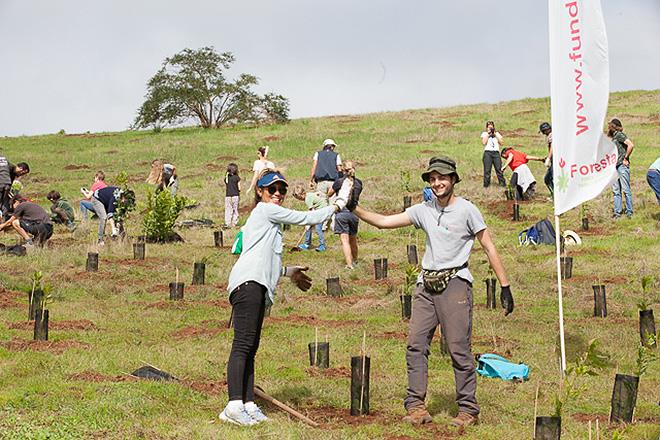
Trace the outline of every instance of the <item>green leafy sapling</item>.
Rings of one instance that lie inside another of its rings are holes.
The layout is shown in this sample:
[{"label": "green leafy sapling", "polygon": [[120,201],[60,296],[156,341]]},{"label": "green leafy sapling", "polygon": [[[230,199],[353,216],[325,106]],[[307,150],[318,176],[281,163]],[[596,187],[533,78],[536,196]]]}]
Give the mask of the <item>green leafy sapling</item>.
[{"label": "green leafy sapling", "polygon": [[642,292],[642,298],[637,302],[637,306],[640,311],[644,311],[649,309],[650,304],[648,298],[648,292],[654,283],[654,277],[650,275],[646,275],[641,278]]},{"label": "green leafy sapling", "polygon": [[555,395],[554,404],[554,416],[561,417],[561,413],[565,406],[571,402],[577,400],[586,390],[588,385],[583,382],[585,377],[598,375],[598,371],[606,367],[609,357],[598,352],[598,343],[597,339],[592,339],[589,344],[586,352],[577,358],[574,364],[569,366],[560,385],[559,392]]},{"label": "green leafy sapling", "polygon": [[411,171],[408,169],[400,171],[401,190],[402,190],[404,194],[409,194],[411,191]]},{"label": "green leafy sapling", "polygon": [[417,266],[413,265],[407,265],[405,273],[405,283],[403,289],[404,290],[403,295],[411,295],[416,285],[419,274],[419,270]]},{"label": "green leafy sapling", "polygon": [[638,354],[636,362],[636,375],[640,377],[645,374],[648,368],[651,364],[657,360],[657,354],[654,348],[657,343],[657,335],[647,334],[647,339],[646,344],[641,344],[638,348]]}]

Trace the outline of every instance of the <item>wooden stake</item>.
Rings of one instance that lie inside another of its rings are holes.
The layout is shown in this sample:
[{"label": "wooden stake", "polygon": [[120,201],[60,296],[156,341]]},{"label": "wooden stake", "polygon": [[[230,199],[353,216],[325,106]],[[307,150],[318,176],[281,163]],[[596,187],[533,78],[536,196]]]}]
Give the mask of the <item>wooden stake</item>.
[{"label": "wooden stake", "polygon": [[179,280],[179,271],[178,267],[175,267],[175,281],[178,286]]},{"label": "wooden stake", "polygon": [[318,327],[315,327],[315,360],[314,365],[317,366],[318,366],[319,362],[319,356],[318,337]]},{"label": "wooden stake", "polygon": [[600,440],[599,420],[597,417],[596,419],[596,439],[599,440]]},{"label": "wooden stake", "polygon": [[591,440],[592,440],[592,423],[590,419],[588,423],[589,434],[588,439]]}]

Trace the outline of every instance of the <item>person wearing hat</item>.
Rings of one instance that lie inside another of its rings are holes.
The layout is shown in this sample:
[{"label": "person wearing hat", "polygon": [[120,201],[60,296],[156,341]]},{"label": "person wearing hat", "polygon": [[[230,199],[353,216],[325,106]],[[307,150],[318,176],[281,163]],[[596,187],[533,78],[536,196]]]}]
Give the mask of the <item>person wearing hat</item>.
[{"label": "person wearing hat", "polygon": [[633,205],[630,181],[630,157],[634,147],[633,143],[625,134],[620,120],[615,118],[608,123],[608,135],[617,148],[617,159],[616,168],[618,176],[617,180],[612,184],[612,188],[614,197],[614,208],[613,219],[619,219],[622,213],[622,192],[625,197],[625,213],[628,218],[631,218],[633,214]]},{"label": "person wearing hat", "polygon": [[26,245],[31,246],[35,244],[43,246],[48,239],[52,236],[53,230],[52,222],[49,215],[41,206],[26,199],[20,196],[15,196],[11,202],[13,210],[8,220],[0,225],[0,231],[7,231],[12,229],[26,241]]},{"label": "person wearing hat", "polygon": [[288,182],[282,174],[273,170],[264,170],[257,182],[255,193],[257,203],[242,229],[242,251],[230,273],[227,288],[232,309],[234,335],[227,368],[229,402],[219,416],[222,421],[239,425],[247,426],[266,421],[266,417],[254,402],[254,368],[255,356],[259,345],[265,308],[274,303],[276,286],[280,277],[289,276],[297,287],[304,291],[310,288],[311,280],[304,272],[309,268],[301,266],[282,267],[282,253],[283,249],[282,224],[313,225],[323,222],[346,206],[352,189],[352,179],[346,179],[333,205],[310,211],[293,211],[282,206],[288,190]]},{"label": "person wearing hat", "polygon": [[406,357],[408,377],[407,395],[403,403],[408,413],[404,420],[416,424],[430,423],[432,419],[425,406],[428,381],[428,357],[435,328],[440,325],[447,342],[453,366],[456,385],[456,397],[459,413],[452,421],[455,426],[464,427],[477,423],[480,410],[476,398],[476,375],[474,361],[471,350],[472,308],[472,287],[473,277],[468,268],[468,261],[475,238],[479,241],[502,287],[500,298],[506,316],[513,311],[514,303],[506,273],[483,218],[477,207],[467,200],[454,195],[454,187],[460,180],[455,161],[445,156],[431,158],[427,169],[422,175],[422,179],[429,183],[435,197],[430,201],[414,205],[401,214],[383,215],[356,206],[353,212],[362,220],[381,229],[391,229],[413,225],[426,233],[426,248],[413,299],[413,309],[409,327]]},{"label": "person wearing hat", "polygon": [[338,178],[342,163],[340,155],[334,151],[336,147],[336,142],[332,139],[325,139],[323,143],[323,149],[314,154],[310,180],[316,183],[318,191],[326,195],[326,200],[328,193],[332,187],[333,182]]},{"label": "person wearing hat", "polygon": [[484,188],[489,187],[491,179],[491,168],[494,167],[499,186],[506,186],[506,182],[501,169],[501,161],[499,153],[500,146],[503,142],[503,136],[495,129],[495,125],[493,121],[486,121],[486,131],[482,132],[481,137],[482,144],[484,148],[483,159],[483,171],[484,169],[483,184]]},{"label": "person wearing hat", "polygon": [[552,151],[552,130],[551,125],[547,122],[542,122],[539,127],[539,132],[546,136],[546,141],[548,148],[548,154],[546,158],[544,163],[547,168],[546,173],[544,177],[544,182],[548,188],[552,197],[554,193],[553,170]]}]

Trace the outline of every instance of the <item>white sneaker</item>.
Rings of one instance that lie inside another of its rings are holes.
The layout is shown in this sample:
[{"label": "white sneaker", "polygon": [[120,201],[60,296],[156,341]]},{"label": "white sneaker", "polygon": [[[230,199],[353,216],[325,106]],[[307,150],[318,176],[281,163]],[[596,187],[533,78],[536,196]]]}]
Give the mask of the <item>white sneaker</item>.
[{"label": "white sneaker", "polygon": [[219,415],[220,420],[224,422],[230,423],[241,426],[250,426],[258,423],[246,412],[244,407],[231,409],[227,406]]},{"label": "white sneaker", "polygon": [[254,402],[245,404],[245,410],[250,417],[257,423],[265,422],[270,420],[261,410]]}]

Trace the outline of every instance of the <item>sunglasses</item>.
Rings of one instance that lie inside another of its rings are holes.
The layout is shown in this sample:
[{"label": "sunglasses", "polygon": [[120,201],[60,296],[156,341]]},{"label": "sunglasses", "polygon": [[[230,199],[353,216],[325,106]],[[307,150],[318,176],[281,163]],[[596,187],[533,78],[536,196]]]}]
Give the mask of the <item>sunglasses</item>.
[{"label": "sunglasses", "polygon": [[272,185],[267,187],[267,189],[270,195],[274,195],[276,191],[277,192],[278,192],[283,196],[287,194],[288,188],[284,185]]}]

